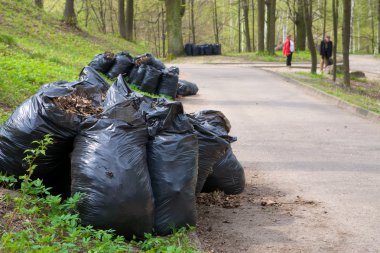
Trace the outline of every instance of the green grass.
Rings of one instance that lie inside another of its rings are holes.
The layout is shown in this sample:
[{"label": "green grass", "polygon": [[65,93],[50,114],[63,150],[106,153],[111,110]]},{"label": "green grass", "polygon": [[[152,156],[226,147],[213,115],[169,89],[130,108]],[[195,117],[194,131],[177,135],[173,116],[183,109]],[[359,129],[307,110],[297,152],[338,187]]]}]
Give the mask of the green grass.
[{"label": "green grass", "polygon": [[[54,144],[51,135],[47,135],[41,140],[33,141],[35,148],[26,150],[25,154],[26,174],[17,178],[0,174],[0,191],[5,194],[0,194],[0,210],[6,214],[0,216],[0,252],[105,252],[122,252],[183,253],[198,252],[194,243],[188,237],[188,230],[184,228],[173,231],[173,235],[166,237],[157,237],[147,233],[143,240],[127,242],[124,237],[115,235],[112,230],[99,230],[92,227],[81,225],[79,215],[76,210],[76,206],[81,197],[79,192],[64,201],[61,196],[52,195],[40,179],[32,180],[31,177],[38,166],[33,162],[38,158],[43,157],[50,146]],[[21,188],[17,191],[6,191],[2,188],[13,189],[19,181]]]},{"label": "green grass", "polygon": [[[226,53],[225,55],[227,56],[240,57],[246,60],[254,61],[273,62],[285,62],[287,58],[282,55],[282,51],[276,51],[274,56],[266,53],[253,52],[235,53]],[[310,53],[309,51],[300,51],[298,52],[294,52],[293,54],[293,58],[292,62],[309,62],[311,58]]]},{"label": "green grass", "polygon": [[[307,72],[298,72],[292,73],[283,74],[289,77],[296,80],[332,95],[352,104],[362,107],[370,111],[380,114],[380,100],[369,96],[369,92],[374,92],[374,90],[368,89],[361,87],[356,87],[349,90],[345,89],[342,85],[334,85],[326,76],[318,74],[314,74]],[[378,87],[373,88],[378,89],[380,88]],[[380,92],[379,90],[375,92]]]},{"label": "green grass", "polygon": [[[107,51],[128,51],[135,55],[145,52],[144,46],[140,43],[131,43],[111,34],[89,34],[78,29],[68,27],[53,16],[35,8],[32,0],[3,0],[0,4],[1,21],[0,32],[0,100],[3,108],[13,109],[28,97],[35,93],[41,85],[59,80],[75,80],[83,67],[89,63],[95,54]],[[4,118],[4,110],[0,110],[0,121]]]}]

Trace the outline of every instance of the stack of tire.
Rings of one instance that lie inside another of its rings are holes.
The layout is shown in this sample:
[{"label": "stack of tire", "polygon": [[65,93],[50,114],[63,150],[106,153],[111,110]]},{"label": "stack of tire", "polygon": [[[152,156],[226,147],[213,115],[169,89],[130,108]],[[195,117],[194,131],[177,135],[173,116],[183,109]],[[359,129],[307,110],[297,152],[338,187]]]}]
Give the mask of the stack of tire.
[{"label": "stack of tire", "polygon": [[199,44],[187,43],[184,48],[186,56],[192,56],[211,55],[221,55],[221,44]]}]

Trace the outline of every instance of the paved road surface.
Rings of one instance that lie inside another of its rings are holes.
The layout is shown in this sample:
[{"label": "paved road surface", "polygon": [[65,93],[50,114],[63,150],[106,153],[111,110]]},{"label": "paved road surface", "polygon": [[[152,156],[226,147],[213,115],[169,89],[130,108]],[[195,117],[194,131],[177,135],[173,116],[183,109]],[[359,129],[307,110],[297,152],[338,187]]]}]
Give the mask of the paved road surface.
[{"label": "paved road surface", "polygon": [[[235,211],[221,208],[205,212],[210,215],[205,222],[212,227],[209,237],[212,241],[202,238],[220,252],[380,252],[380,124],[365,120],[340,109],[326,101],[308,94],[277,76],[253,67],[234,65],[184,64],[180,66],[182,78],[199,84],[200,95],[184,99],[185,111],[190,112],[203,109],[215,109],[223,111],[232,123],[232,135],[238,136],[238,142],[233,146],[236,154],[246,169],[249,195],[258,198],[273,198],[283,204],[277,207],[243,206]],[[288,201],[294,201],[291,208],[286,207]],[[297,199],[308,200],[299,205]],[[225,223],[217,219],[231,219]]]}]

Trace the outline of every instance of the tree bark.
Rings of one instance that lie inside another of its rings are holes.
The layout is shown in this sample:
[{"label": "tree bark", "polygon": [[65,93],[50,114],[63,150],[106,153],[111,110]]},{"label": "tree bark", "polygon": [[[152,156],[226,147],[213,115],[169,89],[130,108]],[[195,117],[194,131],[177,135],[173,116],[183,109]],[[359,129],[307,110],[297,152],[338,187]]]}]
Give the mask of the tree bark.
[{"label": "tree bark", "polygon": [[165,0],[166,12],[166,23],[168,39],[168,54],[172,56],[178,56],[182,55],[184,51],[183,47],[182,30],[182,14],[181,16],[182,1],[174,0]]},{"label": "tree bark", "polygon": [[306,49],[306,32],[304,15],[303,4],[303,0],[297,0],[297,4],[296,21],[295,23],[296,27],[296,34],[297,32],[295,47],[296,45],[297,50],[301,51],[305,51]]},{"label": "tree bark", "polygon": [[247,0],[243,0],[242,6],[243,8],[243,12],[245,28],[244,33],[245,31],[245,33],[246,51],[250,52],[252,51],[250,37],[249,20],[249,1]]},{"label": "tree bark", "polygon": [[258,27],[258,51],[260,52],[264,52],[265,48],[264,41],[264,31],[265,13],[265,0],[257,0],[257,5],[258,13],[257,17]]},{"label": "tree bark", "polygon": [[380,0],[378,0],[377,12],[378,14],[377,18],[378,20],[378,25],[377,29],[378,27],[377,42],[377,53],[380,54]]},{"label": "tree bark", "polygon": [[67,24],[71,26],[76,26],[77,22],[75,11],[74,0],[66,0],[65,4],[64,17],[64,22]]},{"label": "tree bark", "polygon": [[255,51],[256,51],[255,38],[255,7],[254,0],[252,0],[251,3],[252,19],[252,50]]},{"label": "tree bark", "polygon": [[240,53],[242,51],[241,48],[241,40],[242,42],[241,33],[241,0],[237,0],[238,16],[237,20],[238,30],[238,52]]},{"label": "tree bark", "polygon": [[327,16],[326,18],[327,14],[327,0],[324,0],[324,4],[323,6],[324,8],[323,13],[324,11],[323,16],[323,36],[321,37],[325,38],[326,34],[326,20]]},{"label": "tree bark", "polygon": [[190,0],[190,4],[191,20],[191,27],[192,37],[192,41],[195,45],[196,42],[195,35],[195,27],[194,10],[194,0]]},{"label": "tree bark", "polygon": [[35,5],[40,8],[42,9],[43,7],[43,0],[35,0]]},{"label": "tree bark", "polygon": [[126,21],[125,30],[126,28],[126,38],[128,41],[132,41],[133,39],[134,18],[134,1],[132,0],[127,0],[126,13],[125,17]]},{"label": "tree bark", "polygon": [[303,0],[304,20],[305,18],[306,31],[308,43],[308,46],[311,53],[312,63],[311,69],[311,73],[316,73],[317,67],[317,57],[315,45],[313,37],[312,28],[312,20],[311,16],[312,12],[312,0]]},{"label": "tree bark", "polygon": [[266,1],[267,5],[267,51],[268,53],[273,55],[275,52],[274,47],[275,49],[275,37],[276,29],[275,31],[276,13],[276,0],[268,0]]},{"label": "tree bark", "polygon": [[213,19],[214,31],[215,43],[218,43],[219,45],[219,35],[218,20],[217,3],[217,2],[218,1],[214,0],[214,5],[213,12],[214,10],[213,17],[214,15]]},{"label": "tree bark", "polygon": [[334,35],[333,48],[333,79],[334,83],[336,81],[336,77],[337,55],[338,36],[338,20],[339,0],[333,0],[332,4],[333,4],[332,8],[333,12],[333,31]]},{"label": "tree bark", "polygon": [[124,13],[125,5],[125,0],[118,0],[118,23],[120,36],[125,39],[127,38],[126,35],[126,28],[125,11]]},{"label": "tree bark", "polygon": [[348,88],[350,88],[350,69],[349,60],[350,40],[350,31],[351,11],[351,1],[349,0],[344,0],[343,3],[343,24],[342,37],[343,53],[344,81],[344,85]]}]

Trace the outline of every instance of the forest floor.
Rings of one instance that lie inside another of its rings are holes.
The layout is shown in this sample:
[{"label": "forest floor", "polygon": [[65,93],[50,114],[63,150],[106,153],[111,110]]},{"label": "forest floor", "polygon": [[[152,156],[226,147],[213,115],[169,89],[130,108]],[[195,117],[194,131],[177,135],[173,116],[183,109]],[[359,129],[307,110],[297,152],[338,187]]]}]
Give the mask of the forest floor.
[{"label": "forest floor", "polygon": [[234,152],[246,170],[246,191],[238,197],[228,199],[233,203],[228,205],[216,201],[198,206],[198,235],[206,250],[217,252],[379,252],[380,201],[378,197],[378,186],[380,182],[380,158],[377,153],[380,148],[380,128],[379,124],[368,121],[338,108],[328,100],[313,96],[279,76],[244,63],[234,64],[179,64],[181,71],[181,78],[197,83],[200,89],[199,95],[187,98],[182,101],[187,112],[208,109],[220,110],[230,119],[232,126],[231,135],[239,137],[233,145]]}]

